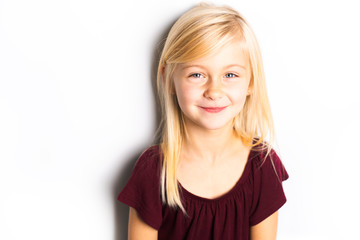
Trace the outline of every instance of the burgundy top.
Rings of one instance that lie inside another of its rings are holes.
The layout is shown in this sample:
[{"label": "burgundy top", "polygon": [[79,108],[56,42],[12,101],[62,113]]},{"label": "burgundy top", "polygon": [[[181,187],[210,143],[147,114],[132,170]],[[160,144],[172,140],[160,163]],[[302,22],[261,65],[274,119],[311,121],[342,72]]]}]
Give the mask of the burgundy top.
[{"label": "burgundy top", "polygon": [[[182,201],[189,217],[185,217],[181,210],[175,210],[162,204],[160,192],[160,173],[161,167],[159,145],[151,147],[144,151],[137,161],[130,178],[126,185],[119,195],[118,200],[136,209],[142,220],[152,227],[158,230],[158,239],[173,240],[193,239],[216,240],[249,240],[250,226],[258,224],[280,208],[287,201],[282,186],[282,181],[288,179],[288,174],[281,161],[273,149],[270,154],[273,161],[274,168],[269,155],[261,167],[261,162],[265,153],[251,149],[244,171],[234,187],[228,192],[221,196],[214,199],[209,199],[194,195],[180,185],[179,189],[182,193]],[[279,180],[275,174],[274,166],[278,174]]]}]

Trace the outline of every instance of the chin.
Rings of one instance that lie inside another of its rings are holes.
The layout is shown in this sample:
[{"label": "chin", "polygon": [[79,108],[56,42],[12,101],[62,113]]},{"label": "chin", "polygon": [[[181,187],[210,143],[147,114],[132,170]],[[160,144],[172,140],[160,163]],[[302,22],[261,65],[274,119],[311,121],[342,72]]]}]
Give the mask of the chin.
[{"label": "chin", "polygon": [[207,130],[214,130],[223,129],[227,127],[233,127],[229,125],[229,123],[203,123],[204,124],[199,124],[199,126]]}]

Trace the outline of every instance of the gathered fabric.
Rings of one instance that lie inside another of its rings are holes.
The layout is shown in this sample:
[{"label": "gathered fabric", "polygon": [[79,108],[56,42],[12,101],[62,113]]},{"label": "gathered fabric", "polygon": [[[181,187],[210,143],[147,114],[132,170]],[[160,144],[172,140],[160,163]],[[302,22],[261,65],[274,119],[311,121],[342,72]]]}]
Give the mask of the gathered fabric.
[{"label": "gathered fabric", "polygon": [[181,199],[188,215],[184,215],[180,209],[174,209],[161,202],[160,188],[161,154],[159,145],[154,145],[144,151],[137,161],[129,180],[118,196],[118,200],[135,209],[143,220],[152,227],[158,230],[158,239],[182,240],[186,239],[223,240],[232,239],[249,240],[250,227],[261,222],[282,207],[287,200],[283,189],[282,182],[288,179],[289,175],[273,148],[264,163],[262,161],[265,153],[252,148],[241,176],[231,190],[219,197],[212,199],[203,198],[188,191],[179,183],[179,189],[182,197]]}]

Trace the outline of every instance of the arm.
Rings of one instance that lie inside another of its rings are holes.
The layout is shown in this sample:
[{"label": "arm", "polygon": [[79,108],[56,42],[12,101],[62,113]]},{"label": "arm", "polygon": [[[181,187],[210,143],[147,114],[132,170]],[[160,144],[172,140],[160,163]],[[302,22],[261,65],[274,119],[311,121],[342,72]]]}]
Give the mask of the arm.
[{"label": "arm", "polygon": [[271,215],[261,222],[254,226],[250,227],[250,240],[275,240],[276,238],[278,219],[278,211],[277,211]]},{"label": "arm", "polygon": [[128,235],[128,239],[131,240],[157,240],[158,235],[158,231],[147,224],[142,220],[134,208],[130,207],[129,218]]}]

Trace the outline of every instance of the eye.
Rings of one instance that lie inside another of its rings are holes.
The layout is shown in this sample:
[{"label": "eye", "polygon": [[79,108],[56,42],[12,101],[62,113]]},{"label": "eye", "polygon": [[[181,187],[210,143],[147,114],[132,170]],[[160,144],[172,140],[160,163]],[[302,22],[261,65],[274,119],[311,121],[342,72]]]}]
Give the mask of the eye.
[{"label": "eye", "polygon": [[227,78],[231,78],[238,77],[236,74],[232,73],[229,73],[225,74],[226,79]]},{"label": "eye", "polygon": [[198,78],[202,78],[205,77],[201,74],[199,73],[196,73],[192,74],[188,77]]}]

